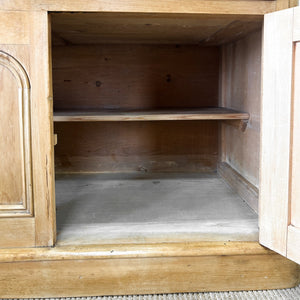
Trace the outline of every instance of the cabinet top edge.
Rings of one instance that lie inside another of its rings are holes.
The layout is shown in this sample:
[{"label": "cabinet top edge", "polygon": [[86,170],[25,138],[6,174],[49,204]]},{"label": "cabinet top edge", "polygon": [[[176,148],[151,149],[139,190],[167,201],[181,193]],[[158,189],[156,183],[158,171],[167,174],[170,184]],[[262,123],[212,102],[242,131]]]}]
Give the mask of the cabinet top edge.
[{"label": "cabinet top edge", "polygon": [[156,0],[149,1],[143,0],[130,0],[126,1],[118,0],[113,1],[105,0],[79,0],[75,2],[71,0],[66,0],[62,1],[56,0],[0,0],[0,11],[38,11],[61,12],[102,12],[147,13],[164,13],[199,14],[232,15],[255,15],[260,16],[276,10],[276,0],[206,0],[198,1],[188,0],[184,1],[174,0],[168,0],[164,1]]}]

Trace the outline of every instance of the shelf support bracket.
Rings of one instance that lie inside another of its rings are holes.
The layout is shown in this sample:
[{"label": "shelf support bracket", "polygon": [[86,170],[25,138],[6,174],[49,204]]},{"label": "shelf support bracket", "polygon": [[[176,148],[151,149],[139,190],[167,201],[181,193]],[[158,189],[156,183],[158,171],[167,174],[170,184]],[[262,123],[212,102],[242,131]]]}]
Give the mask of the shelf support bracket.
[{"label": "shelf support bracket", "polygon": [[222,121],[226,124],[234,127],[242,131],[243,132],[245,132],[246,129],[248,124],[249,119],[244,119],[246,120],[228,120]]}]

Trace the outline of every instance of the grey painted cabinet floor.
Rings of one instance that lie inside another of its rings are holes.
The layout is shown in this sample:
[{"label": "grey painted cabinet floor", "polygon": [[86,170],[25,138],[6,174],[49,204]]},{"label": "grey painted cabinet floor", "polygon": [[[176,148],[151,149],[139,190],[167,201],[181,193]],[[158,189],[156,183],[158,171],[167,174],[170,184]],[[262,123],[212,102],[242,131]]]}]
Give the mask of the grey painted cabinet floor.
[{"label": "grey painted cabinet floor", "polygon": [[58,244],[62,245],[98,243],[132,242],[209,241],[258,241],[258,216],[216,173],[184,174],[130,174],[65,174],[56,176],[56,194],[57,216]]}]

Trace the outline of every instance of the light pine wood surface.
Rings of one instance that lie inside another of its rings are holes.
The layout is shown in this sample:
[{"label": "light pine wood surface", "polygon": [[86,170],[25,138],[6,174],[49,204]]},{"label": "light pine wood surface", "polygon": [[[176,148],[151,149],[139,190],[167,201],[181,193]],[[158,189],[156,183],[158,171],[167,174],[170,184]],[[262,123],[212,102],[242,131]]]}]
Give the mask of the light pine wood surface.
[{"label": "light pine wood surface", "polygon": [[113,111],[105,111],[99,112],[95,111],[87,112],[73,111],[54,112],[54,122],[78,122],[101,121],[147,121],[180,120],[248,120],[250,114],[224,108],[202,108],[204,109],[184,110],[164,110],[142,111],[127,111],[123,112]]},{"label": "light pine wood surface", "polygon": [[48,18],[48,13],[44,11],[31,12],[31,29],[30,42],[35,51],[31,51],[30,61],[31,69],[32,99],[32,141],[33,173],[34,182],[33,183],[33,190],[35,197],[35,214],[36,246],[53,246],[56,237],[55,230],[56,226],[55,215],[54,163],[53,106],[51,72],[50,41],[50,24]]},{"label": "light pine wood surface", "polygon": [[25,262],[63,260],[76,260],[105,259],[130,258],[165,257],[183,257],[206,256],[215,256],[219,255],[230,256],[234,255],[238,256],[243,255],[274,255],[273,252],[263,247],[256,242],[184,242],[168,243],[164,242],[160,243],[145,244],[141,243],[119,244],[109,244],[79,245],[63,246],[59,245],[53,248],[26,248],[0,249],[0,263],[8,262]]},{"label": "light pine wood surface", "polygon": [[29,28],[30,20],[28,12],[22,12],[18,11],[18,12],[13,11],[5,12],[2,11],[1,2],[0,3],[0,24],[1,22],[0,31],[0,44],[4,45],[5,44],[9,45],[18,44],[18,45],[25,44],[29,44],[29,37],[30,39]]},{"label": "light pine wood surface", "polygon": [[[299,268],[297,264],[254,243],[207,242],[155,243],[99,245],[82,245],[76,244],[65,246],[59,243],[54,247],[56,232],[54,182],[54,150],[52,76],[51,58],[60,59],[59,66],[63,69],[69,59],[76,62],[76,56],[59,55],[67,49],[84,49],[87,54],[91,46],[71,45],[85,42],[102,31],[89,32],[99,20],[94,20],[92,26],[86,25],[81,33],[72,34],[72,29],[81,25],[72,20],[64,22],[63,15],[59,16],[53,36],[48,11],[101,12],[110,23],[110,13],[116,13],[117,34],[106,39],[117,44],[132,30],[123,31],[126,18],[132,16],[134,32],[130,45],[108,45],[106,49],[117,49],[118,59],[122,64],[122,46],[132,55],[131,46],[142,39],[137,24],[149,28],[150,43],[160,51],[162,47],[155,45],[160,38],[179,51],[184,51],[175,43],[195,39],[194,48],[184,56],[193,58],[196,53],[208,53],[199,59],[210,57],[215,59],[205,61],[203,65],[212,66],[210,75],[202,69],[202,75],[193,76],[182,59],[180,73],[194,88],[184,87],[192,95],[202,91],[211,93],[211,97],[190,98],[187,108],[204,106],[205,101],[218,105],[218,98],[231,93],[226,106],[248,114],[241,118],[250,118],[249,126],[244,133],[230,123],[222,126],[222,146],[218,149],[218,123],[211,121],[137,122],[55,122],[58,131],[57,160],[57,171],[89,172],[131,170],[142,172],[162,170],[169,172],[176,170],[187,171],[212,170],[216,168],[219,154],[222,162],[229,152],[227,163],[238,171],[242,184],[235,185],[238,190],[257,186],[257,160],[246,159],[245,165],[242,158],[256,157],[258,149],[257,139],[260,123],[256,102],[247,98],[254,99],[259,93],[260,70],[259,53],[254,51],[260,49],[259,33],[247,34],[261,27],[262,15],[296,4],[295,0],[261,1],[220,0],[216,1],[138,0],[123,1],[93,0],[64,1],[52,0],[0,0],[0,49],[12,55],[25,69],[30,81],[31,136],[25,137],[32,147],[32,162],[26,165],[33,177],[32,183],[27,180],[25,184],[33,187],[34,203],[26,202],[31,210],[26,217],[0,217],[0,296],[6,298],[79,296],[160,293],[281,288],[292,287],[299,283]],[[260,217],[261,243],[298,262],[300,242],[299,227],[289,225],[290,221],[298,224],[298,211],[291,213],[288,205],[295,207],[296,187],[290,194],[291,158],[296,158],[297,144],[293,143],[293,152],[290,147],[291,110],[292,40],[299,41],[299,18],[287,20],[293,13],[284,11],[266,18],[264,38],[262,119],[260,193]],[[81,87],[87,83],[82,79],[91,70],[72,66],[53,75],[55,85],[61,96],[69,90],[65,88],[70,83],[65,75],[80,79]],[[219,74],[219,48],[198,47],[202,43],[208,45],[220,45],[229,41],[233,42],[222,47],[233,51],[228,53],[226,79],[236,78],[227,86],[227,91],[218,88]],[[24,198],[24,185],[20,188],[21,179],[15,176],[19,183],[10,196],[11,202],[1,195],[0,201],[4,212],[10,204],[18,209],[21,204],[13,199]],[[17,97],[12,78],[1,64],[1,91]],[[146,74],[162,80],[166,89],[174,82],[172,74],[151,70]],[[2,146],[7,132],[20,133],[16,119],[4,117],[0,121],[11,124],[14,130],[0,130]],[[151,102],[160,91],[152,90],[134,95],[150,94],[150,102],[142,102],[142,109],[158,109],[157,101]],[[4,174],[21,171],[9,160],[0,163],[0,169],[11,169]],[[170,28],[166,35],[149,21],[165,21]],[[23,141],[15,139],[15,144],[10,142],[9,156],[14,157]],[[96,94],[108,83],[93,79],[92,93]],[[144,59],[130,70],[141,67],[141,62],[155,65],[144,52],[140,57],[131,56],[132,62],[144,55]],[[0,111],[7,115],[18,110],[14,102]],[[78,84],[77,103],[80,107],[84,91]],[[124,83],[127,78],[126,72],[120,72],[121,84],[130,91],[130,87]],[[187,100],[178,97],[175,107],[184,108]],[[169,50],[159,56],[164,63],[173,51]],[[179,89],[172,89],[177,97],[185,89],[178,85]],[[0,184],[1,191],[11,183],[5,179]],[[164,65],[167,69],[177,65],[171,60]],[[74,97],[61,97],[60,100],[73,102]],[[249,103],[255,105],[256,109],[244,109]],[[79,19],[88,20],[87,15],[77,15]],[[232,144],[223,144],[225,130],[227,140]],[[176,97],[170,97],[165,104],[172,103]],[[295,134],[298,124],[294,122],[292,129]],[[234,64],[242,67],[236,74]],[[294,9],[294,16],[298,16],[300,9]],[[103,44],[94,48],[102,52]],[[125,71],[129,65],[125,54]],[[57,45],[51,49],[51,39]],[[135,75],[144,74],[139,68]],[[89,56],[89,64],[96,63]],[[132,109],[139,109],[139,105],[132,105]],[[146,18],[135,18],[142,13]],[[73,109],[71,105],[59,108]],[[161,63],[156,63],[157,69],[161,68]],[[127,105],[120,96],[120,103]],[[206,99],[197,106],[199,99]],[[114,92],[119,91],[115,83]],[[108,31],[100,33],[105,37]],[[201,69],[195,61],[195,68]],[[52,56],[51,50],[58,52]],[[297,177],[297,169],[292,172]]]},{"label": "light pine wood surface", "polygon": [[[245,131],[239,130],[231,126],[226,123],[222,123],[221,131],[220,150],[220,160],[225,162],[242,175],[245,179],[258,188],[259,182],[259,155],[260,133],[260,114],[261,92],[261,73],[262,39],[261,29],[233,43],[227,44],[221,47],[222,51],[222,55],[220,75],[221,84],[220,93],[220,106],[227,107],[249,113],[250,117]],[[256,208],[259,203],[254,204]]]},{"label": "light pine wood surface", "polygon": [[206,47],[195,45],[177,45],[128,44],[124,43],[118,44],[53,46],[53,81],[54,111],[65,110],[76,111],[89,110],[145,110],[168,109],[184,109],[201,107],[218,106],[219,51],[219,47]]},{"label": "light pine wood surface", "polygon": [[289,180],[290,158],[291,97],[292,93],[291,89],[293,45],[292,41],[293,33],[293,9],[278,12],[265,16],[263,49],[262,82],[262,86],[261,123],[260,186],[259,214],[260,222],[260,242],[264,245],[286,256],[287,227],[289,220]]},{"label": "light pine wood surface", "polygon": [[218,255],[183,257],[163,257],[131,258],[72,260],[61,260],[26,262],[0,263],[0,284],[1,296],[13,298],[19,297],[23,298],[30,297],[61,297],[66,296],[71,297],[101,295],[121,295],[207,291],[247,290],[281,288],[294,287],[298,282],[298,266],[290,261],[278,255]]},{"label": "light pine wood surface", "polygon": [[16,218],[17,217],[11,218],[5,217],[0,219],[0,236],[1,234],[0,248],[4,248],[25,247],[35,247],[35,219],[31,217],[27,217],[23,218],[20,217]]},{"label": "light pine wood surface", "polygon": [[[31,151],[32,147],[30,141],[31,131],[30,120],[31,116],[30,111],[31,104],[30,93],[30,59],[29,57],[30,49],[29,45],[26,45],[29,39],[29,19],[28,12],[17,13],[13,12],[0,11],[0,31],[1,35],[0,50],[0,73],[1,77],[0,84],[1,97],[0,120],[0,134],[1,138],[0,147],[0,154],[1,158],[0,167],[0,214],[1,232],[0,247],[31,247],[35,246],[35,224],[33,219],[32,170]],[[13,25],[16,20],[21,21],[15,26]]]},{"label": "light pine wood surface", "polygon": [[[115,1],[103,0],[100,2],[97,0],[79,0],[75,2],[71,0],[64,0],[63,2],[58,0],[38,0],[34,1],[30,0],[1,0],[1,9],[6,10],[34,10],[57,11],[89,11],[93,12],[98,11],[107,12],[111,11],[116,12],[171,13],[192,13],[215,14],[237,14],[262,15],[276,10],[276,1],[257,1],[249,0],[237,1],[223,0],[215,1],[207,0],[199,2],[199,1],[188,0],[183,3],[179,0],[169,0],[162,2],[158,0],[154,0],[150,2],[146,0],[137,1],[137,0],[124,1],[120,0]],[[289,0],[280,0],[281,3],[289,3]]]},{"label": "light pine wood surface", "polygon": [[22,108],[23,108],[22,104],[24,99],[19,97],[19,89],[20,87],[22,92],[22,86],[19,86],[19,82],[15,78],[15,70],[13,66],[10,62],[10,57],[4,53],[0,53],[0,72],[1,80],[0,84],[1,98],[6,100],[1,106],[0,129],[0,154],[2,158],[6,157],[6,159],[0,159],[0,199],[1,209],[3,209],[3,205],[11,206],[12,205],[21,205],[26,198],[24,180],[24,157],[21,150],[24,143],[23,128],[22,120],[19,118],[23,115]]},{"label": "light pine wood surface", "polygon": [[51,13],[53,24],[53,45],[59,45],[114,44],[118,43],[135,44],[163,44],[186,45],[190,44],[205,45],[220,45],[245,36],[261,27],[263,19],[262,15],[224,15],[220,16],[208,14],[189,14],[175,13],[170,14],[123,13],[101,13],[71,13]]}]

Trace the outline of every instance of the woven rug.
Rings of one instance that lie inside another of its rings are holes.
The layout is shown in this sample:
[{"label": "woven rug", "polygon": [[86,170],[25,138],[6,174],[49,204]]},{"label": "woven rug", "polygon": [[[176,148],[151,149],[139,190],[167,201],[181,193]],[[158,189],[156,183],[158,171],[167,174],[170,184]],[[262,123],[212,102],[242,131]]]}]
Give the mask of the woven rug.
[{"label": "woven rug", "polygon": [[67,300],[300,300],[300,285],[296,287],[289,289],[273,290],[253,291],[231,292],[216,292],[194,293],[167,294],[151,295],[124,296],[114,296],[92,297],[52,298],[48,298],[48,300],[60,300],[58,299]]}]

